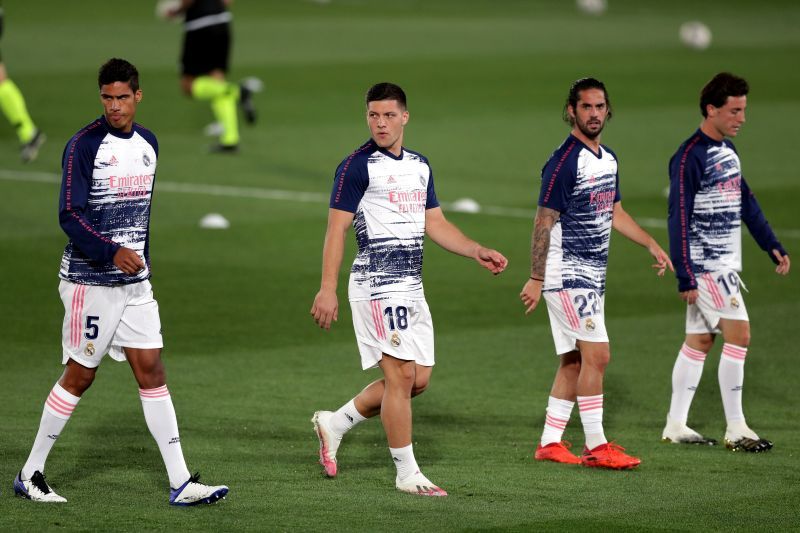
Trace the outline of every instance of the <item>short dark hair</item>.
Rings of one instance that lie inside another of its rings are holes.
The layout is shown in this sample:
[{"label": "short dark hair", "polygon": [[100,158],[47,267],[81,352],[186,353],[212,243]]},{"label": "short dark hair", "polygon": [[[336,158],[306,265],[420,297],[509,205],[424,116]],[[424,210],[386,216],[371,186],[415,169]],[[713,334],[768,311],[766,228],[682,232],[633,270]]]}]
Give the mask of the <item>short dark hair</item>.
[{"label": "short dark hair", "polygon": [[124,59],[116,58],[111,58],[100,67],[98,75],[98,87],[116,82],[127,82],[134,93],[139,90],[139,86],[138,71],[134,65]]},{"label": "short dark hair", "polygon": [[395,84],[387,82],[382,82],[374,85],[366,92],[366,105],[373,101],[390,100],[396,100],[402,109],[407,109],[406,95],[402,88]]},{"label": "short dark hair", "polygon": [[717,108],[723,107],[729,97],[733,97],[746,96],[749,91],[749,86],[746,80],[727,72],[721,72],[714,76],[702,89],[700,99],[700,106],[703,117],[707,117],[707,105],[712,105]]},{"label": "short dark hair", "polygon": [[608,112],[607,115],[607,120],[610,120],[612,116],[612,108],[608,92],[603,82],[591,77],[586,77],[574,81],[571,86],[569,92],[563,111],[563,120],[574,127],[574,119],[569,114],[568,107],[576,108],[581,91],[589,89],[598,89],[603,91]]}]

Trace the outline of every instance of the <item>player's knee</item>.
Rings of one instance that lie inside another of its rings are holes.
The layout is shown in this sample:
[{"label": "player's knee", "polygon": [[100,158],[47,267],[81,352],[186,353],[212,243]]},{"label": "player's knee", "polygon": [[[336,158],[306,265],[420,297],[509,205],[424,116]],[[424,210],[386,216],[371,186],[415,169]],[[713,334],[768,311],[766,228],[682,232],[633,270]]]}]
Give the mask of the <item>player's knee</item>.
[{"label": "player's knee", "polygon": [[714,342],[714,337],[711,335],[701,335],[693,337],[690,347],[694,348],[704,353],[708,353],[712,349]]},{"label": "player's knee", "polygon": [[581,367],[581,362],[578,358],[577,360],[567,361],[562,361],[561,368],[561,372],[569,376],[577,378],[580,373]]},{"label": "player's knee", "polygon": [[193,80],[186,79],[182,79],[180,83],[180,87],[182,92],[185,96],[192,97],[192,90]]},{"label": "player's knee", "polygon": [[751,339],[750,331],[749,327],[747,327],[733,335],[731,339],[726,339],[726,342],[740,346],[746,348],[749,346]]},{"label": "player's knee", "polygon": [[61,386],[71,394],[80,397],[92,384],[94,380],[95,374],[93,371],[76,371],[72,370],[65,373],[59,382]]},{"label": "player's knee", "polygon": [[165,369],[160,357],[157,357],[148,359],[138,360],[134,368],[134,374],[140,388],[147,389],[160,387],[165,384]]},{"label": "player's knee", "polygon": [[412,398],[421,394],[428,388],[429,382],[429,378],[417,378],[414,383],[412,389],[411,394]]},{"label": "player's knee", "polygon": [[599,371],[604,371],[610,362],[610,351],[605,350],[603,351],[598,351],[592,354],[591,357],[583,357],[583,365],[589,365],[593,368]]}]

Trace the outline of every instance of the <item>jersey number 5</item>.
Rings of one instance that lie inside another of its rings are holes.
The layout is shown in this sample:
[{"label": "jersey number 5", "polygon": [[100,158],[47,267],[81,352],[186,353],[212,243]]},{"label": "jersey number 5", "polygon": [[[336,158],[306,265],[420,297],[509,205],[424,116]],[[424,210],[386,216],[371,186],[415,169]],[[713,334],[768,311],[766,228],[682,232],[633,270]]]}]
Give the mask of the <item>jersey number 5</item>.
[{"label": "jersey number 5", "polygon": [[84,335],[86,339],[93,340],[97,338],[99,334],[99,325],[95,322],[99,321],[100,316],[86,316],[86,322],[85,331]]}]

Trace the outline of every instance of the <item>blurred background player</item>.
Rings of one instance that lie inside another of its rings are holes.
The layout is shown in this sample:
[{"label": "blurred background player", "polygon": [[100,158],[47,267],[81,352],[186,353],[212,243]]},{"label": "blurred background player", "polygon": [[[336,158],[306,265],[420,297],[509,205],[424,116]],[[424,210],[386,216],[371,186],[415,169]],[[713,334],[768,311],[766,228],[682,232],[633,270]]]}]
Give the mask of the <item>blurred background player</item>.
[{"label": "blurred background player", "polygon": [[16,494],[37,502],[67,502],[50,488],[43,474],[47,457],[82,396],[94,381],[97,369],[106,353],[119,362],[127,359],[137,382],[146,423],[159,448],[167,470],[171,487],[169,504],[183,506],[214,502],[228,494],[228,487],[202,485],[197,474],[191,477],[184,461],[176,418],[161,358],[162,339],[160,316],[150,282],[149,233],[150,211],[158,154],[158,143],[153,133],[134,122],[136,109],[142,97],[136,68],[127,61],[114,58],[100,68],[98,82],[104,115],[83,128],[70,139],[64,150],[59,220],[69,240],[62,257],[59,290],[65,310],[62,332],[62,361],[66,368],[46,400],[38,432],[29,457],[13,483]]},{"label": "blurred background player", "polygon": [[218,143],[212,146],[213,152],[232,153],[237,152],[240,139],[237,111],[237,105],[241,107],[246,123],[255,124],[257,116],[252,94],[262,89],[262,82],[255,78],[246,78],[239,85],[227,81],[232,35],[231,23],[233,15],[226,9],[233,0],[181,0],[165,10],[164,15],[169,18],[184,16],[184,39],[181,60],[181,88],[185,94],[197,100],[209,102],[216,121],[210,131],[218,130]]},{"label": "blurred background player", "polygon": [[[659,277],[671,266],[666,252],[622,209],[617,156],[599,141],[606,121],[612,116],[611,105],[604,84],[593,78],[583,78],[572,83],[564,110],[564,118],[573,128],[565,142],[552,154],[542,171],[542,181],[531,246],[531,276],[519,294],[528,314],[534,310],[544,294],[556,349],[560,361],[548,402],[543,433],[534,459],[614,469],[636,468],[641,462],[638,458],[625,454],[622,447],[607,442],[603,428],[603,381],[605,369],[610,359],[609,343],[604,322],[604,294],[609,245],[612,227],[632,241],[645,247],[655,259]],[[576,399],[585,435],[585,446],[581,459],[572,454],[562,437]]]},{"label": "blurred background player", "polygon": [[387,437],[390,453],[397,469],[396,488],[401,491],[427,496],[446,496],[447,492],[433,484],[421,472],[413,453],[411,399],[427,388],[434,363],[433,324],[422,286],[423,243],[426,235],[448,251],[473,259],[496,275],[505,269],[508,261],[499,252],[485,248],[467,237],[445,218],[436,197],[431,167],[424,156],[403,147],[404,127],[409,119],[405,92],[392,83],[380,83],[369,89],[366,96],[367,120],[372,138],[346,158],[337,168],[331,196],[328,223],[324,246],[321,286],[310,311],[319,326],[327,330],[338,317],[337,281],[344,251],[345,236],[350,226],[354,228],[359,249],[351,270],[348,294],[363,370],[380,367],[385,378],[373,382],[336,412],[316,411],[312,420],[320,442],[320,462],[329,478],[336,476],[338,469],[336,456],[342,437],[359,422],[380,414]]},{"label": "blurred background player", "polygon": [[772,442],[761,438],[746,424],[742,406],[744,366],[750,340],[750,326],[742,291],[745,287],[738,275],[742,268],[741,225],[743,220],[758,244],[777,265],[776,272],[785,276],[790,270],[790,260],[764,216],[742,173],[740,160],[733,144],[727,137],[735,137],[744,123],[749,86],[745,80],[729,73],[719,73],[701,91],[700,104],[703,120],[698,130],[682,144],[670,160],[669,229],[671,257],[675,265],[681,299],[687,302],[686,335],[673,369],[671,403],[662,439],[676,443],[715,443],[687,426],[688,413],[701,376],[706,356],[712,347],[717,334],[721,332],[724,342],[718,369],[718,378],[727,425],[724,440],[728,448],[753,452],[772,449]]},{"label": "blurred background player", "polygon": [[[21,158],[23,162],[32,162],[37,156],[40,148],[46,139],[45,135],[37,128],[29,115],[23,95],[14,82],[7,77],[7,72],[0,52],[0,108],[10,124],[14,127],[21,146]],[[0,0],[0,38],[2,38],[4,13],[2,4]]]}]

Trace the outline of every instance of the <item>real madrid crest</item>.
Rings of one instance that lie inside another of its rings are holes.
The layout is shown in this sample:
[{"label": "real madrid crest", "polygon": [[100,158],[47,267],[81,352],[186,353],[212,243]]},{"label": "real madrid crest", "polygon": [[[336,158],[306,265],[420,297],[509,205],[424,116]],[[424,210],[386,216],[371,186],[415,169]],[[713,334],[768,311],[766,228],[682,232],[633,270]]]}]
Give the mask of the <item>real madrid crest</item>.
[{"label": "real madrid crest", "polygon": [[734,297],[731,297],[730,302],[731,307],[735,309],[738,309],[740,304],[739,304],[738,300]]},{"label": "real madrid crest", "polygon": [[588,318],[586,321],[585,326],[588,331],[594,331],[595,329],[595,325],[591,318]]},{"label": "real madrid crest", "polygon": [[145,152],[143,155],[142,160],[145,166],[148,167],[150,166],[151,162],[151,161],[147,153]]},{"label": "real madrid crest", "polygon": [[399,336],[396,332],[392,334],[391,341],[392,346],[397,347],[399,347],[401,343],[400,337]]},{"label": "real madrid crest", "polygon": [[95,353],[95,348],[93,344],[94,343],[88,342],[84,351],[87,356],[92,357]]}]

